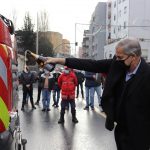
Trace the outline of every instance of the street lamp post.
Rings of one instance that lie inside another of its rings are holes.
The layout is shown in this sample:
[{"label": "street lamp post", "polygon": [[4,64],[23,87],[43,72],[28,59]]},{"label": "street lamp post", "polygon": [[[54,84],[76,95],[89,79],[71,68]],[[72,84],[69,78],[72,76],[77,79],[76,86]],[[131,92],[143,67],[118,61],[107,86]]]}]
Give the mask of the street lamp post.
[{"label": "street lamp post", "polygon": [[38,49],[39,45],[38,47],[38,42],[39,36],[38,38],[39,27],[38,22],[39,24],[38,17],[38,12],[37,14],[37,26],[36,39],[36,53],[38,56]]},{"label": "street lamp post", "polygon": [[[75,43],[77,39],[77,25],[84,25],[84,26],[86,25],[87,26],[87,25],[90,26],[90,25],[97,26],[97,28],[96,31],[93,32],[92,30],[89,29],[91,31],[91,33],[89,32],[89,33],[87,33],[84,35],[86,37],[96,36],[99,32],[103,32],[102,29],[103,29],[103,27],[105,27],[106,25],[101,25],[94,22],[93,23],[85,24],[85,23],[75,23]],[[76,55],[76,47],[75,47],[75,55]],[[92,43],[90,42],[92,44]],[[105,32],[105,31],[104,31]]]},{"label": "street lamp post", "polygon": [[87,26],[88,25],[89,26],[91,24],[81,23],[75,23],[75,57],[76,55],[76,46],[78,45],[77,38],[77,25],[82,25]]}]

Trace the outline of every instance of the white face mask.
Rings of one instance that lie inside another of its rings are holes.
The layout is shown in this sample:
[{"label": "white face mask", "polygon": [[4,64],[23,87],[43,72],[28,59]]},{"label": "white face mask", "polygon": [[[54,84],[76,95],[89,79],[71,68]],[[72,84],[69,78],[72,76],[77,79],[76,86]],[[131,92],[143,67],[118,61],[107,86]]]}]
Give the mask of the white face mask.
[{"label": "white face mask", "polygon": [[68,70],[64,70],[65,75],[66,74],[69,74],[70,71]]}]

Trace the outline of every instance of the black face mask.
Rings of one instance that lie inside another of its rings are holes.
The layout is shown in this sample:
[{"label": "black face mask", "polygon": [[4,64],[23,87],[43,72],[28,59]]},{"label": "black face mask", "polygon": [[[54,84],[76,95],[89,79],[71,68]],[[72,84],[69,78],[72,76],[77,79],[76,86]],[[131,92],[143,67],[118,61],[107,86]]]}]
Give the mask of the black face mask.
[{"label": "black face mask", "polygon": [[124,63],[125,60],[116,60],[116,64],[122,69],[127,70],[130,68],[130,64],[129,66]]}]

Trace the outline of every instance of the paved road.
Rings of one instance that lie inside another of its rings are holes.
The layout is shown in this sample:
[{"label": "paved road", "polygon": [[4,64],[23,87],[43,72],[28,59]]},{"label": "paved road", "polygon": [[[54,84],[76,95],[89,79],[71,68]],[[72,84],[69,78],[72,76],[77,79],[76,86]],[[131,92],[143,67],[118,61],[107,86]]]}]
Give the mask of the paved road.
[{"label": "paved road", "polygon": [[[83,100],[79,98],[79,99],[76,100],[77,108],[77,117],[80,123],[76,124],[72,123],[72,120],[70,111],[66,111],[65,117],[65,121],[64,125],[61,125],[56,122],[58,122],[60,110],[56,108],[51,107],[51,111],[49,112],[42,112],[41,110],[42,108],[42,104],[36,108],[38,109],[32,111],[31,108],[30,104],[26,107],[26,111],[24,112],[18,111],[20,112],[21,122],[21,126],[23,133],[23,137],[27,138],[28,141],[27,146],[27,150],[116,150],[113,133],[108,131],[104,128],[104,123],[105,119],[99,114],[100,112],[99,107],[98,109],[97,107],[95,111],[90,110],[88,111],[82,110],[85,105]],[[37,94],[36,89],[34,89],[34,100],[36,100],[36,96]],[[20,99],[22,99],[22,94],[20,90]],[[52,105],[52,100],[51,103]]]},{"label": "paved road", "polygon": [[[28,142],[26,146],[26,150],[117,150],[115,145],[113,132],[107,131],[104,127],[105,118],[100,115],[100,110],[98,106],[97,99],[95,102],[97,107],[95,111],[89,110],[90,111],[83,110],[85,103],[81,98],[77,99],[76,100],[77,117],[80,123],[76,124],[72,123],[72,119],[70,111],[66,111],[65,118],[65,122],[63,126],[57,123],[59,118],[60,108],[59,109],[51,107],[51,112],[41,112],[42,104],[39,105],[36,110],[32,110],[30,103],[25,107],[25,111],[23,112],[20,110],[21,106],[22,95],[22,91],[20,89],[19,94],[20,99],[19,104],[19,112],[20,116],[23,138],[27,138]],[[14,146],[10,144],[7,149],[0,145],[0,150],[14,150]],[[36,99],[37,93],[37,89],[34,87],[34,102]],[[52,106],[52,100],[51,103]]]}]

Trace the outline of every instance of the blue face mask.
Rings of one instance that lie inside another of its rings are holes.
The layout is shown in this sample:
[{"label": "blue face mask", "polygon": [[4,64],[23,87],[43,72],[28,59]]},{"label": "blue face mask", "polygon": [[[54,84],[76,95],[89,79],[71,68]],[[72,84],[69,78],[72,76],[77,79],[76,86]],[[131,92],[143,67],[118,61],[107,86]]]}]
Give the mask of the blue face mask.
[{"label": "blue face mask", "polygon": [[49,71],[45,70],[45,74],[48,75],[49,73]]}]

